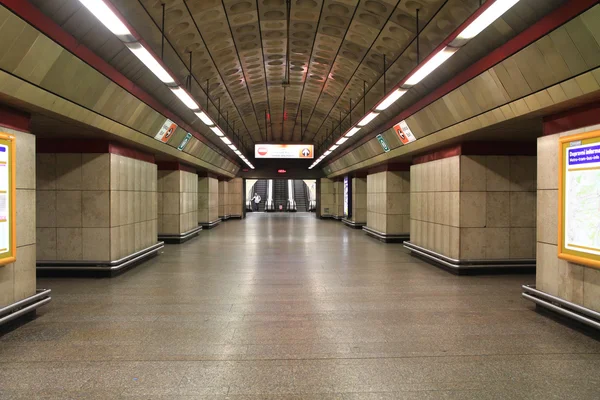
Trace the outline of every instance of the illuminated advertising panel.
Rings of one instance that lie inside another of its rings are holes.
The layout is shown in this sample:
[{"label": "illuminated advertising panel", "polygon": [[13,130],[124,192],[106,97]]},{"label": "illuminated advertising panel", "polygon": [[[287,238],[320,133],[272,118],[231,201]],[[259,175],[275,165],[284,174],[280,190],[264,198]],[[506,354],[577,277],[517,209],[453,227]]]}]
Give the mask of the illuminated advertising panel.
[{"label": "illuminated advertising panel", "polygon": [[289,159],[310,159],[314,158],[314,145],[292,144],[255,144],[255,158],[266,158]]}]

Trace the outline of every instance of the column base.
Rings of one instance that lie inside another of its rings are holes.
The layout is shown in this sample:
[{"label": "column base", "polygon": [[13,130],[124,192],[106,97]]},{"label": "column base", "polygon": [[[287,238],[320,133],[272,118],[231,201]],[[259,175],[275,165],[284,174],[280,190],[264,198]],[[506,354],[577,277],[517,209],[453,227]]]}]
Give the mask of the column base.
[{"label": "column base", "polygon": [[366,224],[367,223],[361,222],[357,222],[344,218],[343,217],[342,222],[347,226],[356,229],[362,229]]},{"label": "column base", "polygon": [[36,266],[37,272],[56,272],[60,271],[83,272],[96,272],[110,276],[114,276],[128,268],[136,265],[148,258],[157,254],[160,250],[164,248],[164,242],[161,241],[151,246],[115,261],[37,261]]},{"label": "column base", "polygon": [[362,229],[366,234],[381,241],[385,243],[394,243],[403,242],[409,239],[410,237],[409,233],[399,234],[388,234],[381,232],[375,230],[366,226],[363,226]]},{"label": "column base", "polygon": [[29,297],[2,308],[0,308],[0,326],[12,321],[14,321],[20,318],[26,318],[26,316],[35,313],[36,309],[50,302],[51,300],[51,289],[38,289],[35,295]]},{"label": "column base", "polygon": [[220,218],[213,221],[207,222],[199,222],[199,226],[200,226],[204,229],[211,229],[219,225],[222,221]]},{"label": "column base", "polygon": [[222,221],[223,221],[223,222],[228,220],[229,218],[230,220],[230,215],[226,215],[222,216],[217,217]]},{"label": "column base", "polygon": [[199,225],[198,227],[186,232],[179,234],[159,234],[158,239],[163,241],[168,244],[180,244],[185,242],[191,239],[199,234],[203,227]]},{"label": "column base", "polygon": [[333,215],[329,214],[321,214],[319,218],[322,219],[335,219],[335,217]]},{"label": "column base", "polygon": [[242,215],[230,215],[229,218],[232,219],[242,219]]},{"label": "column base", "polygon": [[596,329],[600,329],[600,313],[544,292],[536,289],[534,285],[522,285],[522,296],[527,299],[534,302],[536,305],[568,318]]},{"label": "column base", "polygon": [[510,270],[511,274],[517,271],[530,272],[535,271],[536,259],[493,259],[479,260],[475,259],[469,260],[465,260],[453,259],[425,248],[416,245],[406,240],[403,245],[415,255],[434,265],[442,267],[456,274],[466,273],[466,271],[477,271]]}]

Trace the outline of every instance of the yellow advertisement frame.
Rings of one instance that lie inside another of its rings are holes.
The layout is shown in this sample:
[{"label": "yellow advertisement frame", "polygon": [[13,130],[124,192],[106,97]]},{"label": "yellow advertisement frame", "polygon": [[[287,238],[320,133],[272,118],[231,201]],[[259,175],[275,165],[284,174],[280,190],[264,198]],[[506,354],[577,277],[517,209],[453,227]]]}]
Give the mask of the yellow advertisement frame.
[{"label": "yellow advertisement frame", "polygon": [[10,239],[10,247],[7,251],[0,253],[0,267],[12,263],[16,261],[16,181],[16,136],[4,132],[0,132],[0,144],[6,145],[9,150],[9,159],[8,163],[9,173],[9,181],[10,227],[9,233]]},{"label": "yellow advertisement frame", "polygon": [[571,142],[581,141],[581,144],[592,144],[596,143],[600,144],[600,130],[572,135],[561,137],[559,140],[559,162],[558,209],[558,257],[571,262],[591,267],[600,269],[600,255],[596,255],[565,248],[564,238],[565,222],[565,188],[566,170],[567,166],[565,161],[565,152]]}]

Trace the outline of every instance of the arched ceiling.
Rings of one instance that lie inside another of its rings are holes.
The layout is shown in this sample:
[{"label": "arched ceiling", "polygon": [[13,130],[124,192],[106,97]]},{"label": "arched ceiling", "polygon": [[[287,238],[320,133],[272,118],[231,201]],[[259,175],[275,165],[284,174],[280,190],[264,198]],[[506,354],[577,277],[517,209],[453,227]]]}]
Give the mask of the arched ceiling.
[{"label": "arched ceiling", "polygon": [[[417,8],[421,28],[430,27],[421,35],[421,49],[430,51],[479,6],[479,0],[176,0],[137,0],[158,27],[162,25],[162,3],[165,7],[166,37],[186,62],[192,52],[192,74],[205,89],[207,80],[210,98],[221,100],[221,109],[255,141],[313,141],[327,134],[331,123],[349,112],[350,100],[355,106],[362,97],[364,85],[369,89],[382,75],[385,54],[387,68],[403,56],[410,66],[414,66],[417,58],[414,51],[405,51],[415,36]],[[130,3],[135,0],[112,0],[135,27],[136,13]],[[387,82],[388,88],[397,83],[410,69],[397,68],[389,71]]]},{"label": "arched ceiling", "polygon": [[[165,11],[165,48],[163,61],[175,74],[181,82],[185,82],[192,58],[192,95],[228,133],[235,132],[248,153],[253,143],[266,141],[323,143],[327,137],[338,136],[378,101],[481,5],[481,0],[109,0],[157,54],[161,54],[163,6]],[[191,114],[178,101],[129,51],[91,16],[78,0],[29,0],[71,34],[177,113]],[[497,35],[477,44],[482,50],[459,56],[476,60],[478,52],[490,51],[564,0],[528,0],[520,2],[508,23],[501,21],[496,24]],[[384,113],[388,119],[406,102],[413,101],[443,82],[435,78],[442,70]],[[417,9],[420,35],[418,57],[416,43]],[[386,70],[385,85],[383,77],[384,57]],[[366,133],[361,131],[353,140]]]}]

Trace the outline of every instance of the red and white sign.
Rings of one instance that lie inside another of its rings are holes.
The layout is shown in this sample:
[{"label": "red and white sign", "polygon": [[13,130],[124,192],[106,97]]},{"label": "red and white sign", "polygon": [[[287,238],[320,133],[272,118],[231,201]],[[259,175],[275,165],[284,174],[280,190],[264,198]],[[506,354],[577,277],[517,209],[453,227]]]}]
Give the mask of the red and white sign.
[{"label": "red and white sign", "polygon": [[167,119],[159,131],[154,138],[166,144],[169,140],[174,134],[177,128],[177,125],[173,122],[171,120]]},{"label": "red and white sign", "polygon": [[416,138],[408,126],[405,120],[402,120],[397,124],[393,127],[396,133],[403,144],[405,145],[416,140]]},{"label": "red and white sign", "polygon": [[310,159],[314,158],[314,145],[305,145],[293,144],[289,145],[285,144],[257,144],[255,147],[255,158],[268,158],[291,159]]}]

